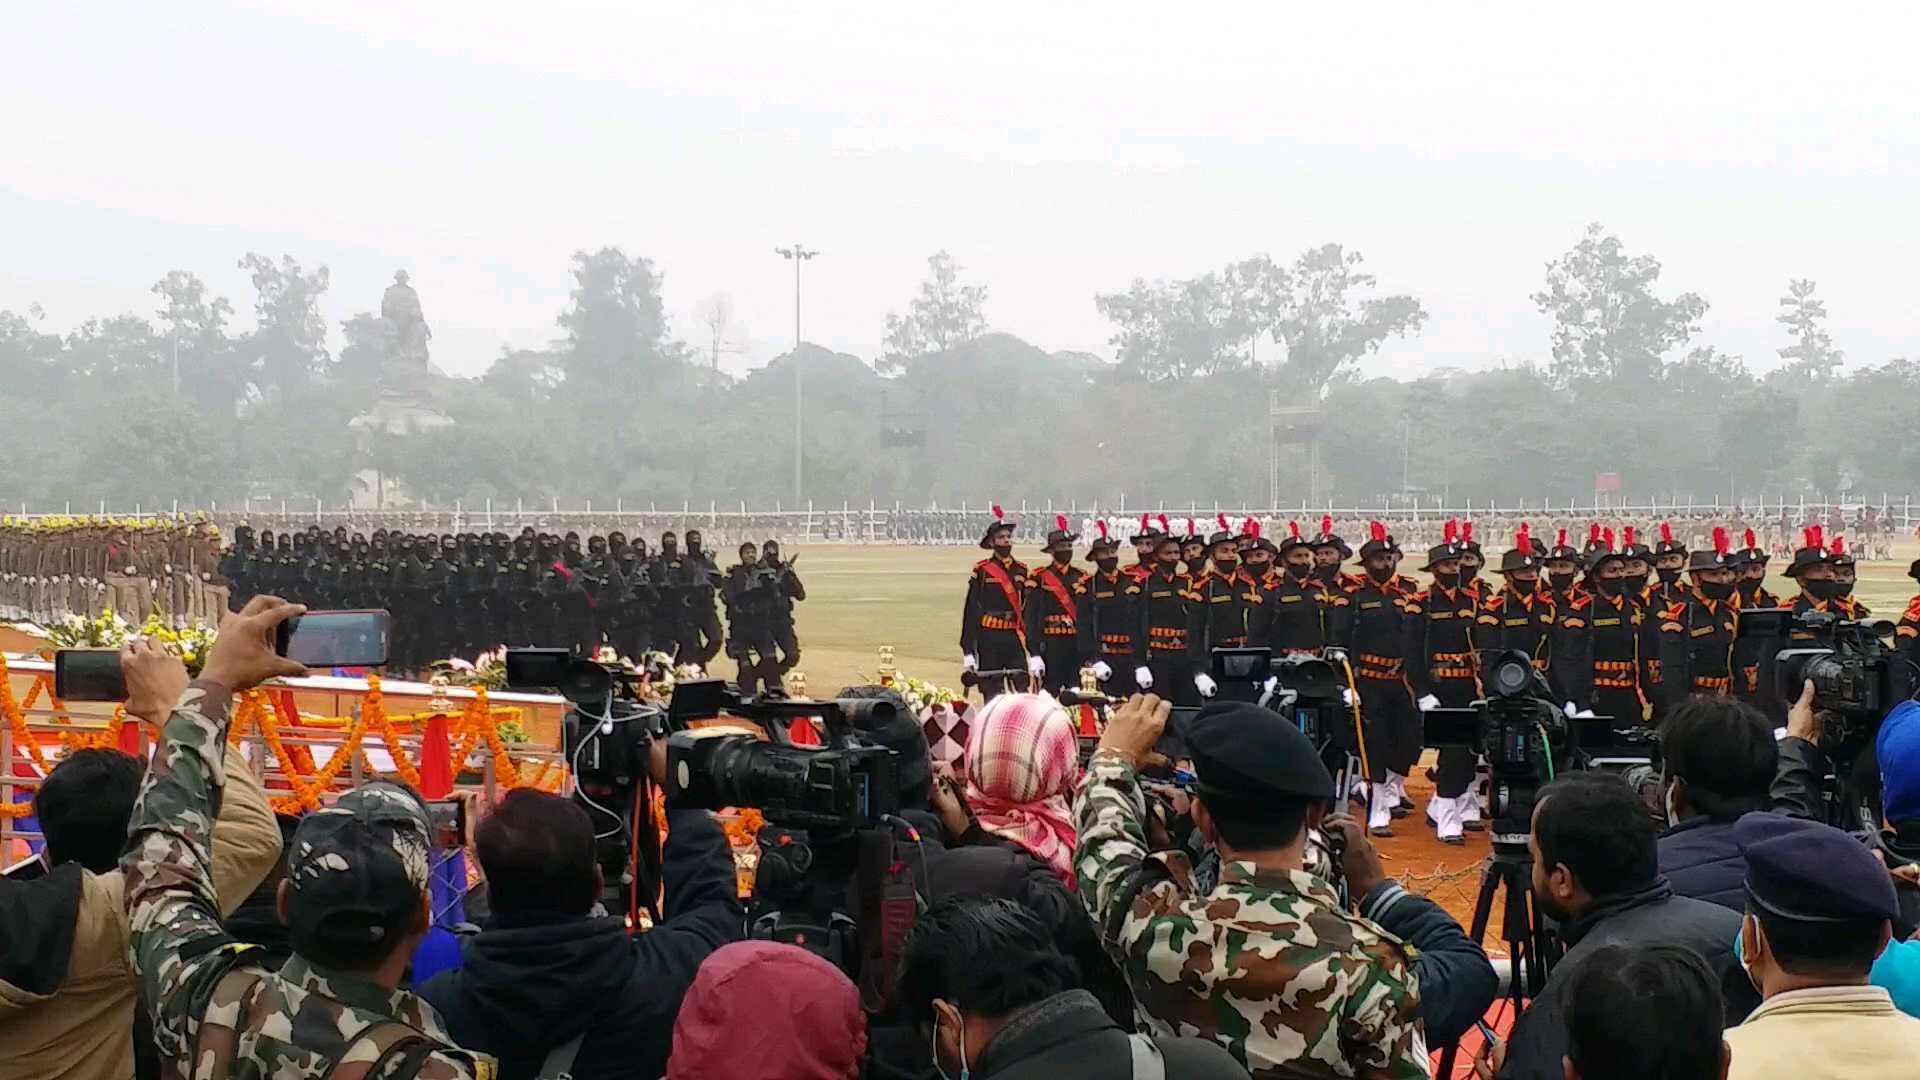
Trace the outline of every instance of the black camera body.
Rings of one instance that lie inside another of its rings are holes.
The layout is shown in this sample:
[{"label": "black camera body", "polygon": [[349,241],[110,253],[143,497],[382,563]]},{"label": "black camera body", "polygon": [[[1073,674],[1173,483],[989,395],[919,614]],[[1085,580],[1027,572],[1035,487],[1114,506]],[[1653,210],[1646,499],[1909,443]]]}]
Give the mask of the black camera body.
[{"label": "black camera body", "polygon": [[1768,685],[1781,708],[1797,700],[1808,681],[1814,685],[1815,706],[1822,718],[1821,744],[1840,762],[1872,742],[1879,725],[1894,705],[1913,696],[1916,686],[1915,671],[1883,641],[1893,633],[1893,624],[1885,620],[1846,620],[1826,612],[1774,608],[1741,613],[1740,638],[1809,643],[1780,649],[1771,655],[1772,677]]},{"label": "black camera body", "polygon": [[1287,718],[1318,747],[1350,754],[1357,749],[1351,709],[1343,700],[1342,691],[1345,685],[1337,668],[1331,660],[1309,655],[1275,655],[1267,648],[1213,649],[1210,658],[1211,674],[1217,685],[1219,699],[1253,701]]},{"label": "black camera body", "polygon": [[1567,719],[1556,706],[1548,683],[1524,651],[1489,652],[1481,664],[1485,697],[1469,708],[1436,708],[1423,713],[1424,741],[1427,746],[1467,748],[1485,757],[1489,767],[1489,811],[1491,835],[1496,844],[1525,844],[1534,803],[1540,787],[1573,764],[1573,734]]},{"label": "black camera body", "polygon": [[[718,728],[674,731],[667,739],[667,797],[673,805],[710,809],[749,807],[759,809],[769,823],[819,836],[876,827],[899,812],[897,756],[887,748],[864,744],[854,732],[855,721],[886,722],[895,706],[883,700],[855,699],[816,702],[733,698],[725,711],[757,725],[764,736]],[[802,718],[820,718],[825,728],[826,745],[816,747],[793,744],[788,725]]]}]

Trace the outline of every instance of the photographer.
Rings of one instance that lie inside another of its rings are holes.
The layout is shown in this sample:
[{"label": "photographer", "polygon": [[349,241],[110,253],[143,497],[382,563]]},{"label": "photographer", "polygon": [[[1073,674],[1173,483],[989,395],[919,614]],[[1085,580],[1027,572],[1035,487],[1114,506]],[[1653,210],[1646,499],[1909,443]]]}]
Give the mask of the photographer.
[{"label": "photographer", "polygon": [[1692,696],[1681,702],[1664,721],[1660,729],[1665,828],[1658,838],[1659,867],[1678,895],[1709,901],[1735,911],[1744,909],[1745,860],[1734,837],[1734,824],[1743,814],[1770,809],[1770,788],[1778,766],[1779,752],[1769,726],[1758,709],[1730,697]]},{"label": "photographer", "polygon": [[[594,854],[593,824],[586,811],[569,799],[520,788],[509,793],[476,829],[475,850],[488,882],[492,914],[478,935],[468,939],[463,969],[435,976],[419,992],[443,1015],[449,1031],[462,1044],[497,1056],[504,1080],[533,1078],[556,1047],[572,1045],[576,1053],[570,1071],[577,1080],[650,1080],[663,1074],[680,999],[701,963],[716,948],[741,936],[742,916],[732,855],[718,825],[707,811],[669,807],[662,865],[664,922],[632,937],[622,918],[593,913],[604,882]],[[665,775],[665,742],[653,741],[649,766],[658,783]]]},{"label": "photographer", "polygon": [[[142,761],[113,748],[73,750],[47,775],[33,803],[45,840],[42,876],[0,878],[0,1075],[12,1080],[61,1077],[82,1080],[120,1080],[133,1075],[155,1074],[151,1034],[134,1035],[139,982],[130,962],[125,880],[118,866],[142,780]],[[273,868],[280,854],[280,835],[258,780],[237,748],[227,746],[222,759],[229,793],[212,827],[211,875],[221,914],[230,914]],[[165,722],[174,700],[148,692],[129,679],[128,717],[153,723]]]},{"label": "photographer", "polygon": [[[1510,1042],[1493,1049],[1490,1062],[1501,1077],[1560,1080],[1569,1046],[1566,1016],[1570,989],[1590,955],[1608,944],[1679,945],[1697,953],[1723,983],[1735,963],[1731,949],[1741,918],[1724,907],[1677,895],[1659,871],[1654,827],[1641,800],[1617,774],[1579,772],[1544,786],[1535,803],[1529,840],[1533,892],[1540,911],[1557,921],[1557,933],[1569,950],[1550,972],[1544,989],[1513,1027]],[[1741,1002],[1728,1002],[1731,1013],[1738,1016]]]}]

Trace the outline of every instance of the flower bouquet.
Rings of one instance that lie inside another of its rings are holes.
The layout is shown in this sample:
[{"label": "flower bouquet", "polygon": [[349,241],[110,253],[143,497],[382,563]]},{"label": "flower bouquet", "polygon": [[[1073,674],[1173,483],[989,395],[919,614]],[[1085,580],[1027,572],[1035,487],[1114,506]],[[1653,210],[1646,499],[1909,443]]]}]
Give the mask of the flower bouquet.
[{"label": "flower bouquet", "polygon": [[197,677],[204,666],[208,652],[217,638],[217,630],[207,626],[194,624],[176,628],[167,624],[156,613],[149,616],[140,633],[166,650],[180,657],[186,666],[191,676]]},{"label": "flower bouquet", "polygon": [[46,638],[54,649],[122,648],[132,635],[131,626],[117,613],[109,607],[93,618],[70,613],[62,616],[47,628]]}]

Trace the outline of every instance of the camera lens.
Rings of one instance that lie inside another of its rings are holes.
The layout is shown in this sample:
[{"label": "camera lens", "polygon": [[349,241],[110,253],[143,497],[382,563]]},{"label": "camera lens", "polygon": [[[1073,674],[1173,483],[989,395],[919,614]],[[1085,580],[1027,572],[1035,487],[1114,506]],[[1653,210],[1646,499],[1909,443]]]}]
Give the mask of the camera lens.
[{"label": "camera lens", "polygon": [[1530,663],[1519,659],[1509,657],[1499,662],[1493,667],[1491,683],[1494,692],[1501,696],[1513,696],[1521,694],[1527,689],[1532,677],[1532,668]]}]

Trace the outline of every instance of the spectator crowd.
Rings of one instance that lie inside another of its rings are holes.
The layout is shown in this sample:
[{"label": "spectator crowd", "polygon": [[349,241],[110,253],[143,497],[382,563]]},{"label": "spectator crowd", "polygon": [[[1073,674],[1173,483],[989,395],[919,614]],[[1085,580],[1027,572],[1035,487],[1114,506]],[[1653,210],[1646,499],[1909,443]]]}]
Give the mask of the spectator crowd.
[{"label": "spectator crowd", "polygon": [[[69,752],[37,791],[45,850],[0,880],[0,1078],[264,1077],[740,1080],[1429,1077],[1442,1048],[1464,1041],[1479,1077],[1879,1077],[1911,1072],[1920,1049],[1920,755],[1920,704],[1900,704],[1881,724],[1873,747],[1885,827],[1858,835],[1824,824],[1829,761],[1809,687],[1778,740],[1760,713],[1733,699],[1689,699],[1660,729],[1659,811],[1613,772],[1572,771],[1538,791],[1527,840],[1532,903],[1558,953],[1518,1016],[1506,1006],[1505,974],[1446,911],[1393,879],[1308,737],[1256,705],[1217,701],[1184,720],[1175,762],[1163,758],[1170,706],[1148,694],[1121,705],[1084,759],[1068,712],[1047,696],[1002,694],[979,712],[958,772],[931,764],[923,732],[906,711],[874,710],[861,736],[894,754],[898,798],[880,903],[850,903],[867,859],[841,869],[822,844],[808,876],[834,898],[809,915],[879,944],[846,957],[739,896],[730,847],[711,813],[668,804],[656,920],[638,929],[599,904],[608,887],[593,819],[573,799],[513,790],[476,825],[472,847],[486,878],[486,916],[451,958],[433,951],[430,808],[404,784],[368,782],[302,819],[276,819],[252,770],[226,738],[234,695],[299,668],[273,652],[274,628],[303,608],[262,595],[231,616],[197,679],[169,654],[138,640],[122,653],[130,713],[162,730],[150,761],[99,748]],[[649,767],[663,780],[666,751],[656,740]]]}]

